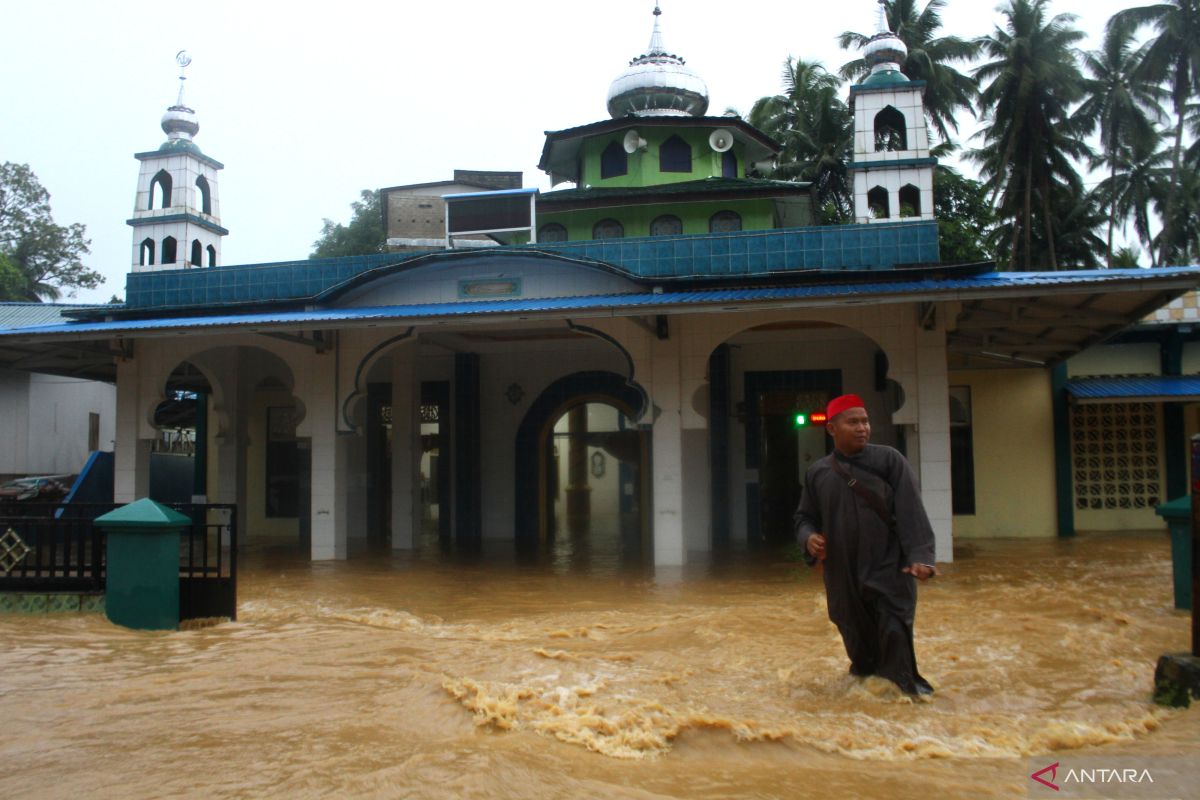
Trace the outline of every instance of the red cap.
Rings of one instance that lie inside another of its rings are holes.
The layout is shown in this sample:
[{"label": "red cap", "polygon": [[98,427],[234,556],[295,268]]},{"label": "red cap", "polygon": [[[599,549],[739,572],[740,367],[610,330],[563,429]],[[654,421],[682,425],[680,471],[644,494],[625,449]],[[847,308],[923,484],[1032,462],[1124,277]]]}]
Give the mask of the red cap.
[{"label": "red cap", "polygon": [[847,394],[835,398],[829,402],[826,411],[828,420],[832,421],[837,415],[851,408],[865,408],[865,404],[861,397],[853,394]]}]

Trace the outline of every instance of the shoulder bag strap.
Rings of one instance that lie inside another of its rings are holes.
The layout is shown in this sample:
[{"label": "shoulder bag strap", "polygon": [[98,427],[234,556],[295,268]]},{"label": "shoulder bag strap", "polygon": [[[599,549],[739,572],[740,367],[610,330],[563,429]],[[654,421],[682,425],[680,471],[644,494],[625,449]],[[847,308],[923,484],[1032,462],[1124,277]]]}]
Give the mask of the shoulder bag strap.
[{"label": "shoulder bag strap", "polygon": [[868,504],[871,508],[890,529],[894,528],[896,520],[884,501],[879,495],[863,486],[846,469],[840,462],[836,454],[832,454],[830,458],[831,467],[835,473],[846,482],[847,486]]}]

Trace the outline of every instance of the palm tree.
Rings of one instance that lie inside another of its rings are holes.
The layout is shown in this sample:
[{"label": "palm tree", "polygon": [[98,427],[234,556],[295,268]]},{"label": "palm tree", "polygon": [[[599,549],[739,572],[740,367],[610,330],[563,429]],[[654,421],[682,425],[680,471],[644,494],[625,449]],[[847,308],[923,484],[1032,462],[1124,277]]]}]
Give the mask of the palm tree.
[{"label": "palm tree", "polygon": [[781,143],[782,149],[772,176],[780,179],[810,181],[813,185],[818,211],[827,223],[848,221],[852,215],[852,191],[847,169],[853,146],[853,120],[848,108],[840,96],[840,80],[817,62],[788,58],[783,67],[783,94],[760,98],[751,109],[748,122]]},{"label": "palm tree", "polygon": [[[1136,75],[1146,48],[1134,49],[1133,30],[1120,26],[1108,26],[1101,50],[1083,54],[1083,65],[1091,77],[1087,84],[1088,97],[1076,112],[1081,122],[1094,130],[1098,129],[1102,154],[1090,162],[1092,170],[1108,166],[1110,183],[1116,184],[1118,172],[1127,173],[1133,155],[1157,149],[1159,134],[1154,123],[1162,119],[1161,106],[1167,99],[1167,92],[1157,84],[1138,79]],[[1113,240],[1117,217],[1116,208],[1112,207],[1108,223],[1106,264],[1111,268],[1113,260]]]},{"label": "palm tree", "polygon": [[1109,208],[1113,219],[1132,220],[1135,234],[1148,251],[1153,265],[1155,258],[1154,237],[1151,231],[1151,208],[1160,204],[1169,193],[1170,175],[1170,153],[1147,143],[1129,148],[1125,148],[1115,156],[1120,168],[1099,184],[1094,191],[1098,202],[1103,206]]},{"label": "palm tree", "polygon": [[1170,0],[1156,4],[1118,11],[1110,21],[1109,26],[1134,30],[1149,25],[1158,33],[1147,45],[1139,72],[1147,80],[1163,84],[1169,88],[1175,113],[1174,143],[1172,151],[1171,185],[1164,218],[1164,229],[1161,234],[1160,263],[1167,264],[1176,260],[1181,239],[1175,235],[1175,226],[1183,220],[1177,209],[1184,199],[1183,135],[1187,105],[1200,89],[1200,3],[1196,0]]},{"label": "palm tree", "polygon": [[[999,196],[998,217],[1011,221],[1009,253],[1011,268],[1033,268],[1035,240],[1044,248],[1036,257],[1057,270],[1056,198],[1061,200],[1063,187],[1080,198],[1084,189],[1072,159],[1090,155],[1080,122],[1069,114],[1072,106],[1084,97],[1084,79],[1075,60],[1074,46],[1084,35],[1073,27],[1074,15],[1062,14],[1047,20],[1047,0],[1009,0],[1009,6],[999,8],[1007,23],[1004,29],[997,27],[992,34],[977,41],[990,61],[977,68],[974,75],[985,85],[980,95],[980,106],[985,110],[984,147],[970,153],[993,196]],[[1043,229],[1035,234],[1034,224]]]},{"label": "palm tree", "polygon": [[[951,64],[971,61],[978,55],[979,47],[977,43],[956,37],[934,37],[942,25],[940,13],[947,0],[930,0],[918,11],[916,0],[887,0],[884,4],[889,27],[906,45],[908,54],[900,69],[909,79],[925,81],[924,104],[927,115],[943,142],[949,141],[951,128],[957,134],[958,126],[955,116],[957,111],[964,110],[974,114],[974,102],[978,94],[978,86],[973,78],[957,71]],[[840,75],[846,80],[866,78],[870,67],[861,58],[842,65]],[[843,49],[862,49],[872,36],[848,31],[841,34],[838,40]]]}]

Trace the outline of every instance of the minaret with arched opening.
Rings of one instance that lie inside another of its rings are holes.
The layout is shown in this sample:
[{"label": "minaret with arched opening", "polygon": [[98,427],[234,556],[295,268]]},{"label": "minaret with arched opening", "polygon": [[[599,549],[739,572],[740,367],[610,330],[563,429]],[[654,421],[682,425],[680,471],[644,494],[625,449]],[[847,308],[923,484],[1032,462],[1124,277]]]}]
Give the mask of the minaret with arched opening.
[{"label": "minaret with arched opening", "polygon": [[900,219],[934,220],[933,195],[933,171],[937,162],[930,154],[929,139],[923,103],[924,82],[911,80],[901,72],[900,65],[907,56],[907,48],[898,36],[889,29],[883,4],[880,0],[879,21],[876,32],[864,49],[864,57],[872,72],[862,83],[851,87],[850,100],[855,127],[853,164],[855,221],[859,223],[894,222]]},{"label": "minaret with arched opening", "polygon": [[199,129],[196,112],[183,103],[184,70],[191,60],[182,50],[176,57],[181,68],[179,96],[176,103],[168,108],[160,124],[169,139],[156,150],[134,154],[141,164],[133,217],[126,221],[133,228],[132,265],[133,272],[211,267],[221,264],[221,240],[229,231],[221,226],[218,193],[218,172],[224,165],[203,154],[193,140]]}]

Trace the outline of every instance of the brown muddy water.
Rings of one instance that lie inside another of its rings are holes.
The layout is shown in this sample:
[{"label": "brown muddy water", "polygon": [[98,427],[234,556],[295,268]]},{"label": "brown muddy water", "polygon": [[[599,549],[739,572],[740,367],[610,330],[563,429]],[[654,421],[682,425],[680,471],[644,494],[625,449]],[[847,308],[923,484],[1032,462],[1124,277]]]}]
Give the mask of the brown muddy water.
[{"label": "brown muddy water", "polygon": [[561,560],[525,567],[502,557],[477,561],[364,555],[343,563],[310,564],[298,557],[262,550],[244,556],[239,621],[197,630],[153,634],[115,628],[100,615],[0,616],[0,798],[355,797],[408,798],[587,798],[1006,797],[1032,795],[1026,756],[1107,755],[1131,759],[1200,756],[1200,710],[1170,711],[1151,704],[1153,668],[1159,654],[1189,648],[1189,617],[1171,608],[1170,544],[1164,534],[1081,538],[1067,542],[985,542],[960,545],[957,562],[921,591],[917,628],[918,663],[938,690],[931,702],[912,702],[878,679],[852,679],[836,631],[827,620],[818,576],[784,560],[742,558],[670,574]]}]

